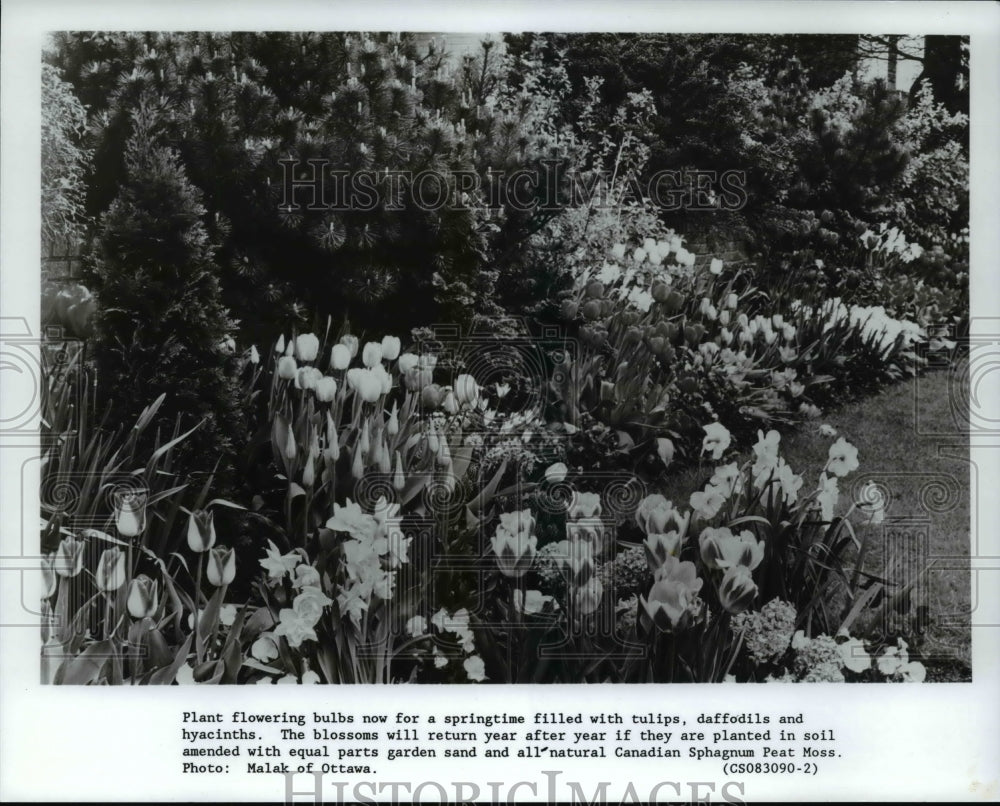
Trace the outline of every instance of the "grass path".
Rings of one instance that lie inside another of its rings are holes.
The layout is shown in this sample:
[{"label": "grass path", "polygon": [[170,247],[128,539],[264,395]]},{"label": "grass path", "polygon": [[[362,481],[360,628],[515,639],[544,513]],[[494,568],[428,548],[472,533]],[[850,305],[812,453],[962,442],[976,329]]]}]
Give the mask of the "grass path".
[{"label": "grass path", "polygon": [[[848,496],[855,498],[862,485],[871,479],[888,492],[889,502],[879,541],[885,551],[872,551],[870,570],[881,571],[888,557],[906,553],[915,560],[935,563],[920,586],[931,616],[922,650],[928,666],[953,667],[971,664],[969,547],[970,543],[970,463],[967,437],[957,434],[955,408],[961,410],[952,388],[949,371],[936,371],[893,386],[872,397],[845,406],[782,438],[782,456],[805,481],[803,491],[815,484],[826,461],[831,438],[819,434],[819,424],[827,422],[858,449],[859,469],[841,480],[841,512]],[[685,501],[700,481],[695,470],[672,477],[666,496],[676,502]],[[939,673],[951,680],[955,671]]]}]

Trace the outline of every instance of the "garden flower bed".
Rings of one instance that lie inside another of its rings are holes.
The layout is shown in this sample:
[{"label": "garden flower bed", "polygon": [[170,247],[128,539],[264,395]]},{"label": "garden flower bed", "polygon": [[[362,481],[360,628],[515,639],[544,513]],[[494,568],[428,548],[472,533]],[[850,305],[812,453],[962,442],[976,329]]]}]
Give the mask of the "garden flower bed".
[{"label": "garden flower bed", "polygon": [[[693,251],[680,225],[696,223],[632,192],[668,154],[663,104],[645,87],[611,101],[541,36],[457,69],[434,51],[418,59],[409,35],[103,34],[60,38],[45,76],[51,115],[75,149],[65,204],[89,205],[70,229],[84,262],[83,277],[43,284],[43,322],[63,329],[45,357],[41,544],[44,557],[42,681],[57,684],[206,684],[602,682],[916,682],[967,677],[968,625],[941,625],[968,604],[968,578],[929,586],[934,551],[895,528],[920,516],[911,482],[893,477],[913,461],[939,469],[905,423],[884,424],[914,382],[931,379],[933,417],[942,418],[952,390],[927,368],[954,362],[968,318],[967,230],[960,229],[964,175],[958,166],[934,187],[955,200],[954,217],[916,197],[945,158],[962,161],[958,133],[968,121],[921,90],[909,106],[850,75],[810,89],[797,77],[741,66],[718,101],[744,136],[712,145],[757,167],[741,225],[756,234],[738,263]],[[400,176],[411,197],[373,192],[371,205],[340,210],[301,203],[308,179],[275,176],[327,150],[351,176]],[[547,176],[532,192],[561,202],[542,213],[486,191],[504,170]],[[968,555],[961,482],[944,551]],[[417,171],[436,177],[441,205],[413,201]],[[716,198],[712,223],[726,242],[735,220]],[[855,138],[870,128],[881,152],[873,166]],[[859,150],[855,186],[843,187],[841,160]],[[602,201],[572,202],[577,180],[602,191]],[[184,102],[166,116],[153,100],[168,89]],[[553,159],[576,172],[572,181],[543,174]],[[87,161],[102,165],[81,202]],[[788,155],[767,146],[772,123]],[[123,165],[103,165],[108,153],[124,153]],[[315,67],[306,79],[292,53]]]}]

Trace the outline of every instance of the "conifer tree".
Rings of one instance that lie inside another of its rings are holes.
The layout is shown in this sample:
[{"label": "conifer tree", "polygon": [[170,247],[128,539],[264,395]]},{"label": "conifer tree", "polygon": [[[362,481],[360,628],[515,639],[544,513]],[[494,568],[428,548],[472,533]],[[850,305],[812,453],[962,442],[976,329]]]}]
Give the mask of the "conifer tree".
[{"label": "conifer tree", "polygon": [[172,435],[178,414],[184,430],[203,420],[196,436],[182,444],[180,464],[188,471],[211,471],[219,461],[224,471],[238,447],[233,438],[242,430],[232,333],[235,324],[221,302],[213,247],[202,220],[205,214],[198,191],[189,182],[176,154],[160,142],[157,131],[157,113],[145,99],[133,113],[133,129],[124,154],[125,176],[119,194],[101,218],[88,269],[100,303],[96,354],[100,395],[111,411],[110,423],[130,426],[145,407],[163,393],[167,398],[158,413],[161,443]]}]

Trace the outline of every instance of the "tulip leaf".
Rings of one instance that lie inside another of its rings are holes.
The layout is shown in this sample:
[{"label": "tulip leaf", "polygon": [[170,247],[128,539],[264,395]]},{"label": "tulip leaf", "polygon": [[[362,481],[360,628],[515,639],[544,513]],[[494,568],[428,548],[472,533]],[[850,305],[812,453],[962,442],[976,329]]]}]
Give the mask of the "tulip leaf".
[{"label": "tulip leaf", "polygon": [[154,462],[170,450],[189,436],[203,424],[204,420],[202,420],[191,429],[160,447],[151,455],[148,466],[152,466]]},{"label": "tulip leaf", "polygon": [[115,652],[113,641],[105,640],[90,644],[83,652],[62,666],[56,676],[56,682],[63,685],[87,685],[96,681],[108,660]]},{"label": "tulip leaf", "polygon": [[295,482],[289,482],[288,493],[289,500],[293,500],[298,497],[303,496],[307,493],[305,491],[300,485]]},{"label": "tulip leaf", "polygon": [[211,500],[206,504],[206,508],[215,504],[239,510],[245,510],[246,508],[241,505],[232,502],[221,498],[216,498]]},{"label": "tulip leaf", "polygon": [[239,612],[231,627],[224,646],[220,654],[225,666],[225,673],[222,682],[236,684],[238,673],[242,665],[242,653],[240,639],[246,615],[247,608],[245,604]]},{"label": "tulip leaf", "polygon": [[152,685],[171,685],[175,680],[178,672],[180,668],[187,660],[193,638],[193,635],[188,635],[183,644],[177,651],[172,662],[167,666],[156,670],[150,677],[149,682]]},{"label": "tulip leaf", "polygon": [[83,531],[82,536],[86,538],[92,538],[105,541],[121,547],[128,547],[129,543],[120,540],[106,533],[96,529],[91,528]]}]

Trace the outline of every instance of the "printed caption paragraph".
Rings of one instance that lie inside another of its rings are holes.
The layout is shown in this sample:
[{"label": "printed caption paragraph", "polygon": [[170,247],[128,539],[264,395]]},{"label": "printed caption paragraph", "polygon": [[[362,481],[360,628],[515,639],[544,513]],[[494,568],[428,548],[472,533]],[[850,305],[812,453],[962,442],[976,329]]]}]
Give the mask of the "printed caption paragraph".
[{"label": "printed caption paragraph", "polygon": [[526,715],[500,713],[420,714],[407,712],[351,714],[338,711],[239,711],[229,712],[184,711],[179,715],[183,774],[279,774],[312,773],[365,776],[389,774],[392,763],[401,759],[450,758],[494,758],[500,761],[595,759],[683,759],[712,765],[712,772],[727,775],[754,774],[786,774],[817,775],[827,761],[841,757],[836,730],[813,722],[804,713],[764,714],[758,712],[672,713],[650,712],[625,713],[541,712]]}]

